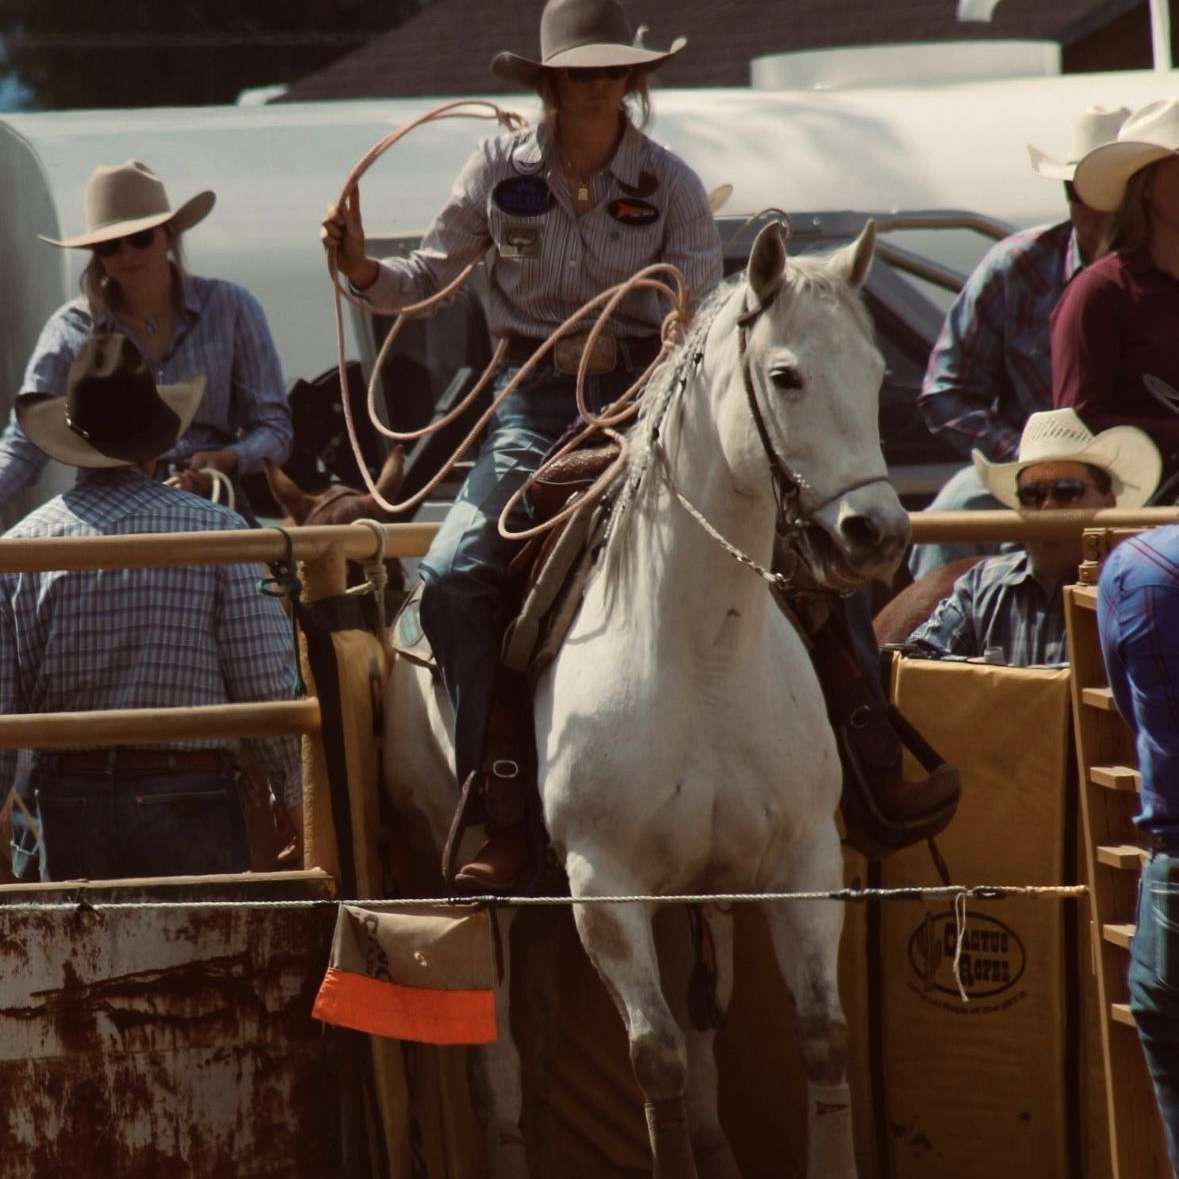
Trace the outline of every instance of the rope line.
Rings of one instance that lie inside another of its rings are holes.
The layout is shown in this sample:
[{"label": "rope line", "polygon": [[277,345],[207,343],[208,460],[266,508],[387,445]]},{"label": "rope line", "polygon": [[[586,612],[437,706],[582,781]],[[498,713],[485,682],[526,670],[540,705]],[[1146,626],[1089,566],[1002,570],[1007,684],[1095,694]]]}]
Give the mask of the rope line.
[{"label": "rope line", "polygon": [[842,889],[833,891],[654,895],[626,895],[573,898],[565,896],[505,897],[488,895],[413,898],[226,901],[141,901],[91,902],[82,897],[67,902],[0,902],[0,912],[13,912],[138,910],[303,909],[349,904],[377,909],[401,909],[428,906],[553,907],[579,905],[653,904],[730,904],[796,901],[836,901],[852,903],[874,900],[890,901],[948,899],[956,904],[967,900],[1000,900],[1014,897],[1066,900],[1087,898],[1089,889],[1083,885],[1053,885],[1045,886],[984,884],[894,888]]}]

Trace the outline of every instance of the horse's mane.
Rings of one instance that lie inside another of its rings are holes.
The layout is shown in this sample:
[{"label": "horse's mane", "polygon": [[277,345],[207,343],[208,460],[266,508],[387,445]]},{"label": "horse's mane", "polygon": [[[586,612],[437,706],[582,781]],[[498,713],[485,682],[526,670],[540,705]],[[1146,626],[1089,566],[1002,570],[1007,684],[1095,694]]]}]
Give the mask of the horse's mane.
[{"label": "horse's mane", "polygon": [[[605,545],[608,562],[626,548],[620,543],[627,530],[634,506],[655,483],[646,477],[658,452],[658,445],[683,390],[689,385],[698,357],[703,354],[706,340],[720,311],[746,282],[742,273],[719,283],[696,311],[684,340],[674,348],[652,377],[641,399],[640,409],[629,438],[630,447],[620,489],[613,508]],[[871,316],[857,292],[828,264],[830,255],[790,256],[784,282],[775,301],[788,317],[799,298],[807,294],[839,302],[848,310],[856,324],[870,340],[874,336]]]}]

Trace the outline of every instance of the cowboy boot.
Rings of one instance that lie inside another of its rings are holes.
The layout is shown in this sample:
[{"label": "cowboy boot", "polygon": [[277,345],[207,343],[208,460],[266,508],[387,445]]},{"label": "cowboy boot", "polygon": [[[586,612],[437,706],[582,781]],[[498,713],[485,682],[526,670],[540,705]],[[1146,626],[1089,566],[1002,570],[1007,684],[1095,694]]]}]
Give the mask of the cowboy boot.
[{"label": "cowboy boot", "polygon": [[[844,771],[843,803],[846,820],[851,786],[861,791],[855,801],[886,824],[920,824],[952,806],[961,790],[956,768],[946,765],[908,722],[886,700],[875,676],[869,677],[855,657],[843,618],[834,611],[825,625],[812,634],[812,658],[835,733]],[[927,771],[925,778],[907,781],[902,774],[902,746],[907,743]]]},{"label": "cowboy boot", "polygon": [[483,807],[487,816],[486,839],[471,861],[463,865],[455,875],[455,885],[462,891],[485,893],[509,893],[523,889],[532,881],[539,867],[534,828],[539,820],[536,793],[536,761],[530,688],[524,676],[500,667],[497,672],[487,724],[481,781]]}]

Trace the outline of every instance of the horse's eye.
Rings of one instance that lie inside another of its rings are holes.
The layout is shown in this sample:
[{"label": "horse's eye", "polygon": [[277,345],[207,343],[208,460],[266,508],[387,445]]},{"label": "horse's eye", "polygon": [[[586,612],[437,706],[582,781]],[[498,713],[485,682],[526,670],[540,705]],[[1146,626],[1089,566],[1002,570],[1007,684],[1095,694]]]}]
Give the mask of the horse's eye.
[{"label": "horse's eye", "polygon": [[800,372],[794,366],[782,365],[772,369],[769,374],[772,382],[777,389],[784,392],[802,390],[803,382]]}]

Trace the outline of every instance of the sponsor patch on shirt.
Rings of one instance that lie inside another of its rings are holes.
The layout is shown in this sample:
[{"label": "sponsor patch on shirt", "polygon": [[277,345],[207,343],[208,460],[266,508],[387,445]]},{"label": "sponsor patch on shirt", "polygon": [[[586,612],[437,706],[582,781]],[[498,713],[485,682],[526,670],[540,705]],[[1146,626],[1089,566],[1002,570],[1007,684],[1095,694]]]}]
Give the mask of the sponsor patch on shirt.
[{"label": "sponsor patch on shirt", "polygon": [[536,257],[539,253],[542,231],[541,224],[513,222],[506,224],[502,232],[502,240],[499,246],[500,257],[507,258]]},{"label": "sponsor patch on shirt", "polygon": [[609,203],[608,210],[611,216],[617,221],[624,225],[640,227],[651,224],[659,219],[660,211],[653,205],[643,200],[628,197],[615,199]]},{"label": "sponsor patch on shirt", "polygon": [[498,209],[511,216],[526,217],[544,215],[554,205],[554,199],[546,180],[538,176],[517,176],[502,181],[493,188],[492,198]]}]

